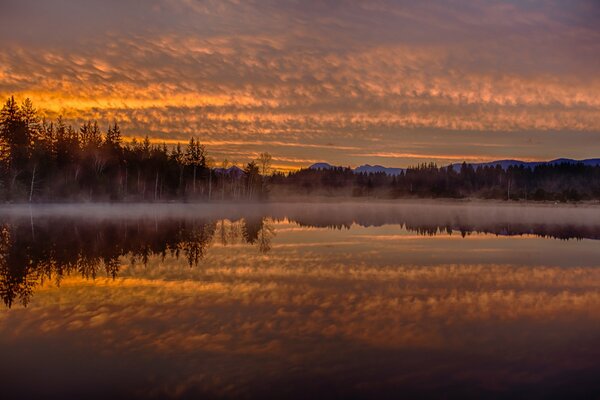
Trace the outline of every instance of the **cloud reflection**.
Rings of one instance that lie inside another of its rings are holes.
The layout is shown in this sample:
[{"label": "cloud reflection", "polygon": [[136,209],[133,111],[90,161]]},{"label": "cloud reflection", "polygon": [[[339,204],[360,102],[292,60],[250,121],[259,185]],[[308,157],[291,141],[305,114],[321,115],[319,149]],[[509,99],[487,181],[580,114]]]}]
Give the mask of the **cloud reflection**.
[{"label": "cloud reflection", "polygon": [[[424,388],[421,382],[434,382],[428,390],[448,384],[472,385],[485,393],[488,378],[503,386],[536,384],[563,373],[574,363],[581,368],[593,368],[597,345],[600,272],[595,264],[599,251],[595,241],[557,241],[531,236],[498,238],[494,235],[473,233],[464,239],[445,233],[421,237],[398,225],[365,226],[353,225],[348,229],[306,227],[287,220],[271,221],[272,245],[267,253],[256,251],[261,236],[248,229],[248,222],[222,220],[210,225],[215,231],[208,238],[212,246],[196,267],[171,252],[150,254],[145,263],[131,263],[128,255],[118,258],[119,274],[115,279],[100,274],[93,280],[82,278],[76,270],[62,276],[59,288],[51,278],[41,283],[27,308],[16,306],[0,313],[0,346],[10,355],[26,344],[43,339],[62,351],[129,360],[139,366],[147,356],[160,361],[160,380],[140,384],[135,370],[130,374],[137,394],[180,397],[195,394],[231,397],[252,393],[259,395],[267,386],[281,395],[287,393],[283,387],[291,378],[304,382],[327,382],[338,390],[369,391],[376,387]],[[538,370],[536,377],[518,372],[489,375],[516,361],[524,371]],[[152,226],[141,224],[139,229],[153,231]],[[374,355],[381,361],[374,363],[368,355]],[[363,373],[370,367],[376,374]],[[556,335],[543,334],[551,329]]]}]

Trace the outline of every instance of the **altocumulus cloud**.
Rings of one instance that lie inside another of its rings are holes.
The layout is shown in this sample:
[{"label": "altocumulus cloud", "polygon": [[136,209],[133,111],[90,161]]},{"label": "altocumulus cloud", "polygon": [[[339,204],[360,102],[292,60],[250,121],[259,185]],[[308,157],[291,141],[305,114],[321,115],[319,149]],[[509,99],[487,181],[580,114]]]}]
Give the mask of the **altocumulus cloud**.
[{"label": "altocumulus cloud", "polygon": [[[599,154],[600,122],[600,8],[594,0],[558,1],[466,1],[417,3],[405,1],[351,1],[315,2],[154,0],[146,2],[123,1],[63,0],[47,2],[9,0],[3,3],[0,19],[0,95],[30,96],[50,119],[61,113],[75,123],[92,117],[105,123],[116,118],[123,122],[124,133],[131,136],[149,135],[157,140],[185,140],[192,134],[214,142],[249,142],[245,151],[223,144],[209,147],[216,157],[234,156],[242,161],[265,149],[277,155],[281,167],[297,167],[319,159],[342,163],[382,162],[401,165],[430,160],[442,162],[465,156],[466,160],[510,156],[534,159],[558,156],[585,157]],[[401,155],[392,159],[378,156],[384,152]],[[343,147],[365,148],[364,152],[347,150]],[[567,143],[574,147],[565,155]],[[265,143],[260,149],[250,143]]]}]

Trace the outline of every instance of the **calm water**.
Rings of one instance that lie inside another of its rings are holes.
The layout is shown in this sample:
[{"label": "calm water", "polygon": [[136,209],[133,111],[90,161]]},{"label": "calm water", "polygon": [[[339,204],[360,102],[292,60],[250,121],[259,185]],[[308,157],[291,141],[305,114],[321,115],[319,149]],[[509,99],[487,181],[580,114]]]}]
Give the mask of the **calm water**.
[{"label": "calm water", "polygon": [[3,302],[0,312],[0,398],[387,398],[568,397],[599,398],[600,385],[600,208],[415,204],[295,204],[204,206],[193,205],[125,206],[5,206],[0,209],[0,292]]}]

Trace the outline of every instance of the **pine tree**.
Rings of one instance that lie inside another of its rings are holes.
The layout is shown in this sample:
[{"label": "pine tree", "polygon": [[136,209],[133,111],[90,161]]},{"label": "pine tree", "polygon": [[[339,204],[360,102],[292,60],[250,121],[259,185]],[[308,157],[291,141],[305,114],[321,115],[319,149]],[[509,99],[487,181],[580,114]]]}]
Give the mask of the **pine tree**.
[{"label": "pine tree", "polygon": [[28,133],[27,126],[20,108],[19,107],[13,96],[10,97],[0,112],[0,141],[2,153],[2,159],[6,161],[9,168],[14,172],[19,171],[25,167],[27,163],[29,148],[31,142]]},{"label": "pine tree", "polygon": [[41,127],[40,120],[38,116],[37,111],[33,106],[32,101],[27,97],[21,105],[21,114],[23,122],[27,131],[27,135],[29,140],[29,144],[30,146],[39,139],[40,131]]},{"label": "pine tree", "polygon": [[121,132],[119,127],[116,121],[112,127],[109,125],[105,139],[105,144],[109,147],[115,149],[119,147],[120,147],[122,139],[121,136]]},{"label": "pine tree", "polygon": [[196,184],[197,170],[201,168],[205,168],[206,164],[206,160],[205,147],[192,137],[190,140],[186,150],[186,158],[187,164],[192,167],[193,175],[192,181],[193,191],[194,195],[196,192]]}]

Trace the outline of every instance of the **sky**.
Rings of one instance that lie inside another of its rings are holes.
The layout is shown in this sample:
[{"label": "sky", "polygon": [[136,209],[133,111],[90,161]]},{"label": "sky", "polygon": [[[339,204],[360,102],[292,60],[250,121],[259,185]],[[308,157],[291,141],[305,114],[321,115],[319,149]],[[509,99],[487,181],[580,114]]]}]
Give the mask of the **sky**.
[{"label": "sky", "polygon": [[94,118],[103,126],[117,119],[126,138],[148,136],[154,141],[171,144],[198,136],[217,165],[224,159],[241,164],[266,151],[272,154],[275,168],[295,169],[324,161],[339,165],[379,164],[400,168],[424,162],[448,163],[486,161],[508,158],[539,160],[562,157],[581,158],[600,157],[600,0],[497,1],[493,0],[370,1],[175,0],[0,0],[0,97],[30,98],[48,120],[62,114],[73,125]]}]

